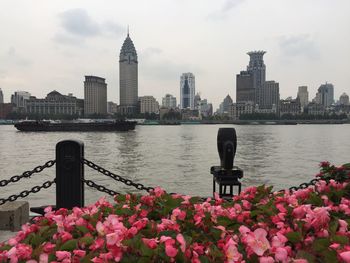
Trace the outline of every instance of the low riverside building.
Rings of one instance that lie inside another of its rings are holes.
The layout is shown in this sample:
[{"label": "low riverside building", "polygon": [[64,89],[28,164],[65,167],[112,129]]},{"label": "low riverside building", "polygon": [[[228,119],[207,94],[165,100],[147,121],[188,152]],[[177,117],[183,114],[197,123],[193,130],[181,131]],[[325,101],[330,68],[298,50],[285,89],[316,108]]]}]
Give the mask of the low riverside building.
[{"label": "low riverside building", "polygon": [[13,111],[14,107],[14,104],[10,103],[0,103],[0,119],[5,119],[8,115],[9,114]]},{"label": "low riverside building", "polygon": [[310,103],[309,103],[307,107],[307,111],[309,115],[324,115],[326,111],[325,112],[325,107],[321,104],[316,103],[314,102]]},{"label": "low riverside building", "polygon": [[166,94],[165,97],[162,98],[162,107],[171,109],[169,108],[175,109],[177,104],[176,97],[174,97],[174,96],[170,94]]},{"label": "low riverside building", "polygon": [[4,99],[2,90],[1,89],[0,87],[0,104],[4,103]]},{"label": "low riverside building", "polygon": [[300,115],[301,113],[301,105],[299,99],[294,99],[296,100],[280,100],[280,114],[281,118],[283,115],[294,115],[292,116]]},{"label": "low riverside building", "polygon": [[140,106],[140,112],[143,113],[159,113],[159,104],[153,96],[144,96],[139,98]]},{"label": "low riverside building", "polygon": [[82,116],[83,114],[84,100],[78,99],[70,94],[67,96],[63,95],[56,91],[52,91],[43,99],[39,99],[33,96],[32,95],[28,101],[27,99],[26,106],[26,112],[30,114],[53,115],[75,115]]},{"label": "low riverside building", "polygon": [[26,104],[29,99],[30,99],[31,95],[29,92],[23,91],[18,91],[14,92],[15,93],[11,95],[11,103],[14,104],[14,111],[19,112],[25,112],[26,110]]},{"label": "low riverside building", "polygon": [[254,106],[253,102],[238,102],[230,105],[229,110],[229,118],[233,120],[239,120],[241,114],[253,114],[254,110]]},{"label": "low riverside building", "polygon": [[114,114],[118,112],[118,107],[117,103],[115,103],[111,101],[107,102],[107,113],[110,114]]}]

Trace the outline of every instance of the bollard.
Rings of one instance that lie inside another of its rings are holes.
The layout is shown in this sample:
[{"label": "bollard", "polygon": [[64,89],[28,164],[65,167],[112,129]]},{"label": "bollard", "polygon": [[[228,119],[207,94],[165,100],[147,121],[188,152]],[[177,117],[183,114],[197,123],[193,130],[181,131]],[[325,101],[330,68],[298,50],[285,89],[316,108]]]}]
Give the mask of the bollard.
[{"label": "bollard", "polygon": [[84,166],[82,162],[84,155],[84,146],[83,142],[72,140],[65,140],[60,142],[56,146],[56,209],[64,208],[71,209],[76,206],[79,207],[84,207]]},{"label": "bollard", "polygon": [[[243,176],[243,171],[236,166],[233,165],[237,146],[237,141],[236,132],[234,128],[220,128],[218,132],[217,139],[217,146],[220,159],[220,166],[212,166],[210,171],[213,176],[213,196],[216,191],[216,184],[220,185],[219,186],[219,198],[232,198],[234,194],[233,189],[234,186],[238,186],[238,195],[241,191],[241,182],[239,181]],[[229,193],[226,191],[228,186]]]}]

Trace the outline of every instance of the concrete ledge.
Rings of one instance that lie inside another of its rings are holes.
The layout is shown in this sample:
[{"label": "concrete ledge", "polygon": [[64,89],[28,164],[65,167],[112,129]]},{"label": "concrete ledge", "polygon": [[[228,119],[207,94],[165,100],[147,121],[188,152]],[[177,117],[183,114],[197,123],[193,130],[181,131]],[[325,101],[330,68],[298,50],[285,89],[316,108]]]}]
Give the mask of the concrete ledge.
[{"label": "concrete ledge", "polygon": [[29,221],[29,203],[25,201],[16,201],[12,202],[9,202],[5,204],[0,206],[0,230],[20,231],[21,227],[21,226]]}]

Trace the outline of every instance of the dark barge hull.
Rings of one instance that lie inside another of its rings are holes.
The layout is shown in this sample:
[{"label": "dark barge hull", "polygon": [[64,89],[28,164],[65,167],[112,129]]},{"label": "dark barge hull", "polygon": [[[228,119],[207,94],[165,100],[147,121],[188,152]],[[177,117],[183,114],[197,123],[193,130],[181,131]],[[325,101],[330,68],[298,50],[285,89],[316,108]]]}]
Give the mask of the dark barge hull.
[{"label": "dark barge hull", "polygon": [[38,131],[42,132],[67,131],[67,132],[76,131],[84,132],[85,131],[127,131],[135,129],[136,122],[132,121],[118,121],[109,123],[105,123],[101,122],[101,123],[96,122],[92,123],[55,123],[43,122],[37,121],[39,122],[21,122],[14,125],[19,131],[27,131],[34,132]]}]

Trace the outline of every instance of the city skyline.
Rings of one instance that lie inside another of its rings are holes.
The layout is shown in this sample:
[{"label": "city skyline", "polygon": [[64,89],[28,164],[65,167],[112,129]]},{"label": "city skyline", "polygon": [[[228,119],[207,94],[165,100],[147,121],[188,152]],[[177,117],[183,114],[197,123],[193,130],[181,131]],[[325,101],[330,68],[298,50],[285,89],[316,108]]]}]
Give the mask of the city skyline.
[{"label": "city skyline", "polygon": [[[265,63],[268,69],[266,79],[272,79],[280,83],[281,99],[290,96],[295,98],[299,86],[307,85],[311,101],[320,85],[328,81],[335,86],[335,98],[339,98],[343,92],[350,93],[349,77],[346,71],[350,66],[350,52],[347,48],[350,44],[350,20],[347,15],[350,5],[347,1],[283,1],[264,1],[264,4],[253,0],[239,0],[211,2],[201,0],[202,10],[196,8],[198,1],[189,2],[168,0],[170,1],[150,1],[149,6],[139,1],[127,3],[107,1],[105,5],[99,5],[93,2],[77,1],[73,4],[69,2],[41,2],[41,10],[32,8],[31,2],[23,2],[19,6],[17,1],[2,3],[0,14],[3,39],[0,49],[0,87],[4,94],[4,102],[9,102],[11,94],[18,90],[28,91],[34,96],[43,97],[52,90],[57,90],[64,94],[72,93],[78,97],[83,98],[83,79],[85,75],[94,75],[104,77],[108,83],[108,101],[119,102],[118,53],[126,34],[127,24],[130,24],[130,34],[138,48],[139,62],[139,96],[152,95],[160,102],[162,97],[169,93],[180,99],[178,79],[183,72],[192,72],[196,77],[196,90],[217,108],[224,97],[229,93],[235,102],[236,74],[246,67],[248,57],[245,53],[251,50],[266,50]],[[182,14],[183,4],[194,11],[189,14]],[[254,17],[251,22],[246,23],[251,12]],[[328,14],[332,14],[332,20],[323,18]],[[182,20],[175,19],[181,14]],[[164,13],[160,8],[167,7]]]}]

